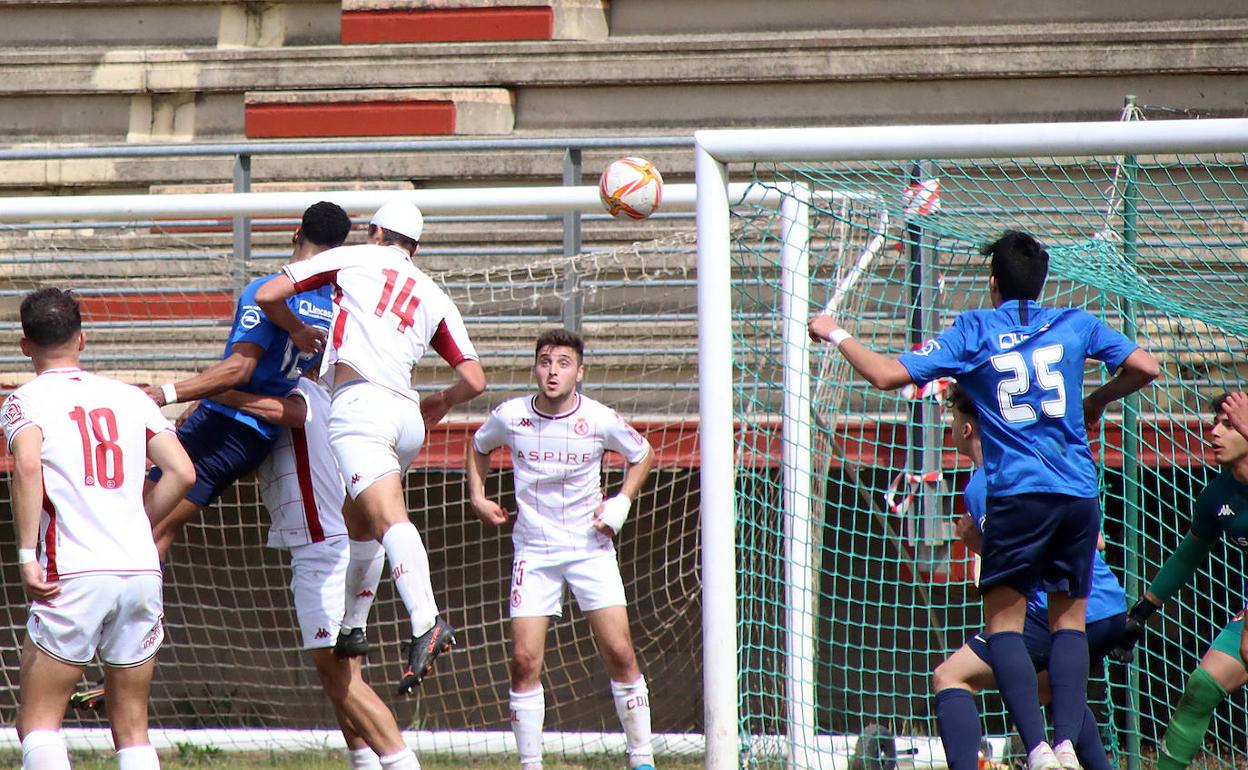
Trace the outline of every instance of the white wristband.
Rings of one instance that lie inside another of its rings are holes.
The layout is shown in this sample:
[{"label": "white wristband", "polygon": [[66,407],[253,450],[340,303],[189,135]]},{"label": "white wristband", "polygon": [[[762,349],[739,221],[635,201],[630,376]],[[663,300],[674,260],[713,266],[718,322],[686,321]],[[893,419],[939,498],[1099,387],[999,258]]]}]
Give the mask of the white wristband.
[{"label": "white wristband", "polygon": [[632,500],[628,495],[621,493],[604,501],[599,517],[600,521],[610,527],[613,532],[618,535],[630,511]]},{"label": "white wristband", "polygon": [[164,401],[166,405],[178,403],[178,397],[175,383],[165,383],[160,386]]},{"label": "white wristband", "polygon": [[828,340],[834,345],[839,348],[840,344],[853,336],[842,328],[838,328],[829,333]]},{"label": "white wristband", "polygon": [[17,548],[18,562],[20,564],[37,561],[37,552],[35,548],[21,548]]}]

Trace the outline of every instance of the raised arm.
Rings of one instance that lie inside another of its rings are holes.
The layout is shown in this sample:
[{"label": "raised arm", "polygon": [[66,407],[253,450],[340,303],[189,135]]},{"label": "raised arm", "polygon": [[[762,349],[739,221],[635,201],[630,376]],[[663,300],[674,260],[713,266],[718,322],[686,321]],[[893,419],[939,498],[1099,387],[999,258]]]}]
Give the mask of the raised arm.
[{"label": "raised arm", "polygon": [[1141,348],[1136,348],[1122,364],[1113,377],[1096,390],[1086,396],[1083,403],[1086,427],[1092,428],[1098,423],[1104,411],[1108,405],[1127,396],[1146,386],[1159,376],[1160,370],[1156,361],[1148,352]]},{"label": "raised arm", "polygon": [[216,396],[214,400],[225,405],[239,409],[272,424],[290,428],[302,427],[307,419],[307,402],[299,395],[275,396],[266,396],[233,390],[229,390]]},{"label": "raised arm", "polygon": [[40,519],[44,492],[41,456],[43,438],[41,429],[34,424],[23,429],[14,436],[10,446],[14,459],[14,466],[11,490],[22,584],[27,596],[33,601],[49,601],[60,593],[59,583],[46,581],[43,569],[36,557]]},{"label": "raised arm", "polygon": [[821,314],[810,321],[808,325],[809,334],[813,340],[832,342],[851,366],[873,386],[885,390],[896,390],[913,382],[910,373],[898,360],[869,349],[843,330],[830,315]]},{"label": "raised arm", "polygon": [[[159,405],[165,405],[169,403],[193,401],[214,396],[229,389],[237,387],[249,381],[265,351],[262,347],[254,343],[238,342],[232,346],[230,355],[191,378],[164,386],[149,386],[143,390]],[[167,393],[166,388],[173,388],[173,393]],[[174,396],[176,400],[166,396]]]},{"label": "raised arm", "polygon": [[1230,425],[1238,432],[1248,439],[1248,394],[1241,392],[1234,392],[1228,394],[1221,406],[1221,413],[1226,416]]},{"label": "raised arm", "polygon": [[322,330],[305,323],[291,310],[287,303],[288,299],[297,293],[294,282],[285,273],[280,273],[258,287],[256,294],[256,302],[269,320],[288,333],[292,341],[302,353],[317,353],[323,349],[326,335]]},{"label": "raised arm", "polygon": [[467,443],[465,462],[470,503],[482,522],[489,525],[500,526],[508,520],[509,513],[498,504],[486,496],[485,487],[485,480],[489,470],[489,454],[478,452],[471,438]]}]

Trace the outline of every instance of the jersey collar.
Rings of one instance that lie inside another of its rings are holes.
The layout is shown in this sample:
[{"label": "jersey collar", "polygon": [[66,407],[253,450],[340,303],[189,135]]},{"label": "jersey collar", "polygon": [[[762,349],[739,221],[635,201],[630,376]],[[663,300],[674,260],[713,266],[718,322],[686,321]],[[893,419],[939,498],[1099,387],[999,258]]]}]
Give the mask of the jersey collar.
[{"label": "jersey collar", "polygon": [[581,395],[577,393],[574,405],[570,410],[564,413],[556,415],[547,414],[538,409],[536,403],[536,395],[532,396],[530,402],[530,406],[533,412],[539,416],[546,419],[562,419],[570,416],[579,410],[582,403]]}]

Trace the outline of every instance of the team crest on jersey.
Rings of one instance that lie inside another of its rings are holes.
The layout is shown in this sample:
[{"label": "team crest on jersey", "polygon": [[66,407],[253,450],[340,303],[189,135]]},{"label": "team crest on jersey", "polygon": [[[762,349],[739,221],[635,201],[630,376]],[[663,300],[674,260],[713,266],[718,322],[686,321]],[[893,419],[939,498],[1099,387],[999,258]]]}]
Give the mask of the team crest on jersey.
[{"label": "team crest on jersey", "polygon": [[10,399],[4,406],[2,419],[6,425],[13,425],[23,419],[23,414],[20,404],[14,399]]},{"label": "team crest on jersey", "polygon": [[582,417],[577,419],[573,427],[573,432],[579,436],[586,436],[589,432],[589,426],[587,420]]},{"label": "team crest on jersey", "polygon": [[913,351],[915,355],[921,356],[925,357],[936,351],[942,349],[940,344],[937,340],[933,339],[928,341]]}]

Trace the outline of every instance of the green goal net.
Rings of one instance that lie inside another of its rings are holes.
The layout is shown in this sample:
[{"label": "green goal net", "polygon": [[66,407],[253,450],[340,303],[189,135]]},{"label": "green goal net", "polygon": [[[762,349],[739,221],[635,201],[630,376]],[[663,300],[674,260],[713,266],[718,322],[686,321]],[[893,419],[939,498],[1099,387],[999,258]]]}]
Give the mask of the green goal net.
[{"label": "green goal net", "polygon": [[[987,260],[977,250],[1009,228],[1028,230],[1046,244],[1053,260],[1042,302],[1084,308],[1141,342],[1163,365],[1156,384],[1111,410],[1091,444],[1099,465],[1107,559],[1134,601],[1185,532],[1196,494],[1216,470],[1207,443],[1211,398],[1248,382],[1248,157],[1242,153],[1211,156],[1186,154],[753,165],[753,199],[766,190],[763,203],[731,202],[739,670],[737,700],[744,763],[840,768],[859,759],[943,765],[932,705],[931,672],[983,624],[972,557],[953,534],[971,464],[952,451],[940,384],[886,394],[861,381],[829,344],[808,343],[809,401],[800,401],[797,428],[784,427],[784,396],[794,397],[795,371],[783,338],[785,308],[817,310],[831,301],[841,324],[871,348],[896,356],[944,330],[959,311],[989,306]],[[1195,580],[1155,618],[1132,666],[1110,663],[1092,679],[1089,694],[1108,748],[1134,768],[1150,761],[1186,679],[1218,632],[1244,604],[1241,557],[1235,544],[1222,544]],[[1207,766],[1243,766],[1248,740],[1242,693],[1217,708],[1206,739]],[[987,736],[1010,733],[995,691],[979,698]],[[785,450],[801,436],[797,450],[809,464],[805,486],[786,485]],[[798,274],[809,273],[809,284],[786,279],[780,265],[787,255]],[[1001,762],[1007,743],[999,739],[988,746],[989,759]],[[1103,367],[1088,368],[1086,390],[1104,380]],[[809,518],[795,523],[793,505],[795,501]]]}]

